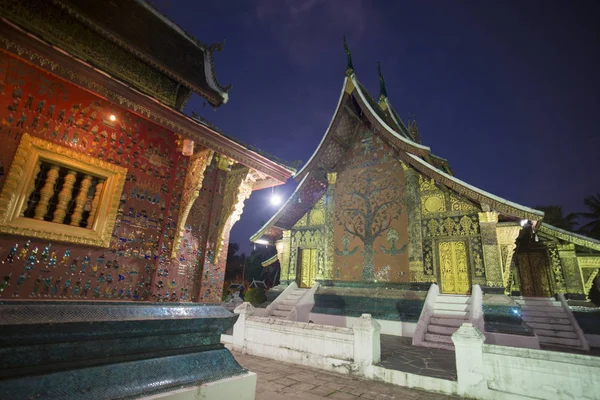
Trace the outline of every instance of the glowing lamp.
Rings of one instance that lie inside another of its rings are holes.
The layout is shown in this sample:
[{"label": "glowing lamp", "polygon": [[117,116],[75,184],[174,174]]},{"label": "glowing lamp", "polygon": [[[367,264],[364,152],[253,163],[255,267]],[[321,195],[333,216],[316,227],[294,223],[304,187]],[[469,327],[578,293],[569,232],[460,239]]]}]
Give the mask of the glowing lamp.
[{"label": "glowing lamp", "polygon": [[182,150],[182,154],[185,156],[189,156],[193,155],[194,147],[194,141],[188,139],[184,139],[183,141]]},{"label": "glowing lamp", "polygon": [[282,200],[281,196],[275,193],[271,195],[270,201],[272,205],[276,206],[281,204]]},{"label": "glowing lamp", "polygon": [[268,245],[270,244],[269,241],[268,241],[264,239],[260,239],[256,241],[257,244]]},{"label": "glowing lamp", "polygon": [[112,113],[109,117],[109,120],[113,122],[116,121],[116,116],[113,114]]},{"label": "glowing lamp", "polygon": [[527,219],[522,219],[520,222],[520,224],[523,228],[528,222],[528,220]]}]

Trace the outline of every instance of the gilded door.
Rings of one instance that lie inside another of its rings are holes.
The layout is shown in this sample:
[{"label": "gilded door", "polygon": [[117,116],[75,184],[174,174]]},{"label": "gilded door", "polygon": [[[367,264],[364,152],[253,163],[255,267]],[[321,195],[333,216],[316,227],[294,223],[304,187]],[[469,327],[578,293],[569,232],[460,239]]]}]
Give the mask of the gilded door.
[{"label": "gilded door", "polygon": [[533,252],[529,253],[518,253],[518,260],[521,282],[521,296],[544,297],[550,297],[551,293],[549,281],[547,255],[543,252]]},{"label": "gilded door", "polygon": [[317,267],[318,261],[318,249],[301,249],[300,256],[300,272],[299,276],[300,284],[299,286],[304,288],[313,286],[316,280]]},{"label": "gilded door", "polygon": [[466,243],[462,241],[444,241],[438,243],[440,266],[441,292],[447,294],[468,294],[470,291],[470,276]]}]

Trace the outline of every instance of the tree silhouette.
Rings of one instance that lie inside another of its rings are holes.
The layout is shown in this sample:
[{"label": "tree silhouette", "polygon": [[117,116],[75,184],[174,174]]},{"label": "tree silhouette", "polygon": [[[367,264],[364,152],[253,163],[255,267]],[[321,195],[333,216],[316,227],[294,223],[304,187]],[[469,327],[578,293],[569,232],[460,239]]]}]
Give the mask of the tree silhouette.
[{"label": "tree silhouette", "polygon": [[585,206],[588,208],[589,212],[579,213],[578,216],[587,221],[581,228],[581,232],[595,239],[600,239],[600,193],[595,194],[597,195],[592,195],[585,198],[584,201]]},{"label": "tree silhouette", "polygon": [[360,280],[370,281],[375,278],[373,261],[374,251],[373,246],[376,239],[383,233],[391,228],[392,221],[398,219],[401,213],[402,198],[400,188],[392,170],[387,170],[380,168],[367,168],[362,170],[352,179],[348,180],[345,192],[335,206],[338,210],[338,225],[343,227],[344,231],[362,241],[364,245],[363,256],[363,268]]},{"label": "tree silhouette", "polygon": [[570,213],[566,215],[563,215],[563,211],[561,206],[555,205],[550,205],[546,206],[537,206],[533,208],[544,212],[544,222],[556,227],[566,230],[570,231],[574,231],[577,224],[578,215],[574,213]]}]

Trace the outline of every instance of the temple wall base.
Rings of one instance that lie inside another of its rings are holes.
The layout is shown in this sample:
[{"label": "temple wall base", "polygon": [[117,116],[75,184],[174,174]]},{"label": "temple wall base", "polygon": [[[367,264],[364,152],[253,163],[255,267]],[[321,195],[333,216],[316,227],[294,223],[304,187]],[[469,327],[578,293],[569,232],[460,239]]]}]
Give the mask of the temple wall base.
[{"label": "temple wall base", "polygon": [[248,373],[200,385],[167,392],[141,398],[141,400],[195,400],[199,399],[206,400],[234,399],[239,400],[254,400],[255,398],[257,375],[252,372],[246,372]]}]

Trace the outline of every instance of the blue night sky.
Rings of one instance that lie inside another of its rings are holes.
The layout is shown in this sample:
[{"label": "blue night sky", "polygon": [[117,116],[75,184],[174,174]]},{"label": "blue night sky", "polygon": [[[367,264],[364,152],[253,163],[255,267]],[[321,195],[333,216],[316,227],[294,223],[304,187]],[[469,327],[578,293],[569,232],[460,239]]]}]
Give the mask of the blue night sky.
[{"label": "blue night sky", "polygon": [[[191,98],[185,112],[195,111],[231,135],[287,160],[308,160],[328,126],[341,91],[346,61],[341,37],[346,33],[357,77],[375,97],[379,92],[376,62],[380,60],[390,99],[402,118],[415,112],[423,141],[436,154],[449,160],[457,178],[522,205],[559,204],[568,212],[583,211],[583,197],[600,191],[600,138],[597,118],[600,111],[600,30],[595,26],[600,16],[600,1],[500,1],[296,0],[217,0],[213,1],[155,0],[153,4],[188,32],[206,44],[227,39],[224,51],[215,55],[217,77],[222,85],[233,84],[229,103],[214,111],[198,97]],[[271,189],[254,192],[231,236],[246,251],[249,236],[277,210],[268,203]],[[295,188],[294,180],[274,190],[287,198]]]}]

